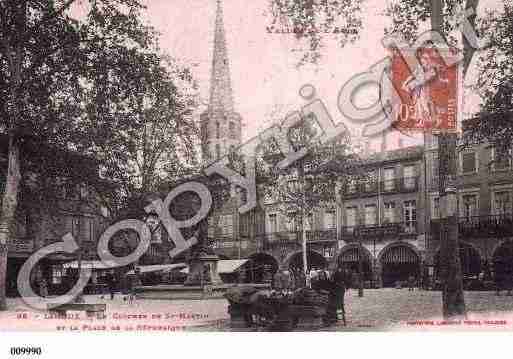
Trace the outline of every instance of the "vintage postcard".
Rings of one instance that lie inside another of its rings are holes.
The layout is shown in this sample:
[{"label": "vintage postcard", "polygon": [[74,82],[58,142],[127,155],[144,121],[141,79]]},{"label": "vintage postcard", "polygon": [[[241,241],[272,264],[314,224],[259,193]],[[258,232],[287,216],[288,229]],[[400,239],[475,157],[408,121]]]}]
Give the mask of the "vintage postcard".
[{"label": "vintage postcard", "polygon": [[[268,332],[513,331],[513,189],[511,152],[513,96],[513,2],[509,0],[468,1],[264,0],[0,0],[0,158],[1,174],[0,253],[0,332],[93,333]],[[9,357],[38,356],[44,347],[11,345]]]}]

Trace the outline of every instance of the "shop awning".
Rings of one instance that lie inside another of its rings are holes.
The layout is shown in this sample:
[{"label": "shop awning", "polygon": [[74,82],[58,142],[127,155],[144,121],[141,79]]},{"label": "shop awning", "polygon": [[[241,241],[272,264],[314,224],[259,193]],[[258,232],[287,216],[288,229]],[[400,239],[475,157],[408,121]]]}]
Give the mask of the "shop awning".
[{"label": "shop awning", "polygon": [[[168,272],[182,268],[188,267],[187,266],[187,264],[183,263],[176,263],[174,264],[155,265],[151,265],[141,266],[137,267],[140,271],[141,274],[146,273],[159,271]],[[134,270],[130,270],[127,274],[135,274]]]},{"label": "shop awning", "polygon": [[[217,263],[218,269],[218,273],[221,274],[229,274],[235,272],[243,265],[249,260],[247,259],[242,259],[240,260],[219,260]],[[188,267],[181,270],[182,273],[186,273],[190,272]]]},{"label": "shop awning", "polygon": [[218,273],[221,274],[227,274],[232,273],[236,271],[249,260],[247,259],[242,259],[240,260],[220,260],[218,263]]}]

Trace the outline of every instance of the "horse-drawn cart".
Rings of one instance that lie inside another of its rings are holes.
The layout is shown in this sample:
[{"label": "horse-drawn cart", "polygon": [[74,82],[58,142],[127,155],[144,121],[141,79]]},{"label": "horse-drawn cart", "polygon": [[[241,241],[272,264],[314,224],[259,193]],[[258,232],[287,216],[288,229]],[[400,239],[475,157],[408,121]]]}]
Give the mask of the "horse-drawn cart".
[{"label": "horse-drawn cart", "polygon": [[313,329],[321,327],[326,321],[328,301],[327,293],[318,292],[305,288],[292,292],[260,291],[246,287],[234,289],[225,295],[230,304],[228,309],[230,316],[232,328],[245,329],[260,329],[274,331],[288,331],[296,329]]}]

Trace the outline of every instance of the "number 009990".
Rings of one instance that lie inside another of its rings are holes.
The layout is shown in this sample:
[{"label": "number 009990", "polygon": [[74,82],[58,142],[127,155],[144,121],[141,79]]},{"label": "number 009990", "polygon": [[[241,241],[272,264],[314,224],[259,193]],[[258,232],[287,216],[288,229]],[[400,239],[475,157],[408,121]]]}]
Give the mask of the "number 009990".
[{"label": "number 009990", "polygon": [[10,354],[13,356],[23,356],[28,355],[26,356],[33,355],[41,355],[42,351],[41,347],[11,347],[10,350]]}]

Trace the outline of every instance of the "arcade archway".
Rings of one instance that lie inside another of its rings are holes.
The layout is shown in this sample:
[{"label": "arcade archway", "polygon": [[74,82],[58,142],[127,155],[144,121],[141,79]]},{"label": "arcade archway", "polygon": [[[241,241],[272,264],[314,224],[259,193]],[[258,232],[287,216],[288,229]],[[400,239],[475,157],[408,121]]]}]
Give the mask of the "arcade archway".
[{"label": "arcade archway", "polygon": [[[300,287],[305,285],[305,279],[303,269],[303,251],[298,251],[290,256],[286,263],[288,263],[289,270],[293,276],[296,287]],[[307,267],[308,271],[315,270],[326,269],[328,265],[327,261],[320,253],[310,250],[307,253]]]},{"label": "arcade archway", "polygon": [[504,278],[508,276],[511,277],[513,274],[513,241],[506,241],[501,244],[494,252],[493,257],[493,262],[494,274],[496,278]]},{"label": "arcade archway", "polygon": [[380,257],[380,262],[382,269],[382,279],[383,287],[390,287],[394,286],[399,282],[407,282],[410,277],[419,278],[420,270],[420,258],[416,251],[409,246],[404,244],[398,244],[400,245],[395,245],[384,248]]},{"label": "arcade archway", "polygon": [[268,254],[264,253],[256,253],[247,258],[249,259],[245,266],[245,281],[251,283],[270,283],[274,275],[278,269],[278,261],[272,256]]},{"label": "arcade archway", "polygon": [[361,258],[361,264],[363,272],[363,276],[364,280],[372,280],[372,268],[371,255],[367,250],[362,248],[358,246],[353,246],[355,247],[343,248],[337,259],[337,265],[342,267],[354,273],[360,273],[360,256]]},{"label": "arcade archway", "polygon": [[[319,253],[309,250],[307,253],[307,263],[308,271],[312,270],[316,270],[323,269],[327,268],[328,264],[327,260]],[[298,251],[290,256],[287,262],[290,270],[294,273],[303,273],[303,251]]]},{"label": "arcade archway", "polygon": [[[473,276],[477,276],[481,271],[481,257],[478,251],[471,245],[467,243],[459,241],[459,251],[462,274],[464,277]],[[434,258],[435,270],[435,277],[440,277],[440,251],[438,250]]]}]

